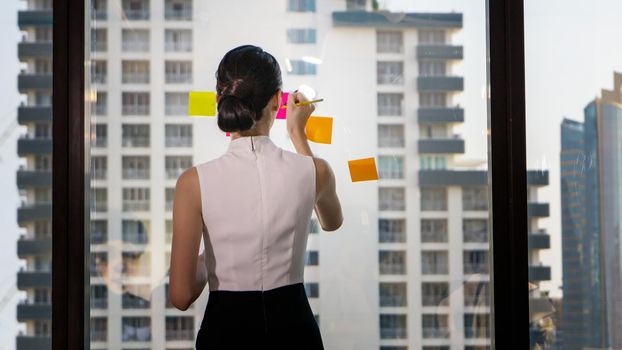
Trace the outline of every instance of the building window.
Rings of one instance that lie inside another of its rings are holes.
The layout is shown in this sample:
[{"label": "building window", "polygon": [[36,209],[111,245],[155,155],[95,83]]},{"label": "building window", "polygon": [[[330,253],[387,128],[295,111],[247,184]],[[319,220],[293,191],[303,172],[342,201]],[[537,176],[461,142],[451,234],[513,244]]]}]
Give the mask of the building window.
[{"label": "building window", "polygon": [[150,133],[149,124],[122,124],[122,147],[149,147],[150,143]]},{"label": "building window", "polygon": [[165,81],[167,84],[174,83],[192,83],[192,61],[165,61]]},{"label": "building window", "polygon": [[349,10],[366,10],[366,6],[367,0],[346,0],[346,9]]},{"label": "building window", "polygon": [[404,83],[403,62],[377,62],[377,84],[399,85]]},{"label": "building window", "polygon": [[419,107],[438,108],[443,108],[447,106],[447,94],[440,92],[419,92]]},{"label": "building window", "polygon": [[165,29],[165,52],[192,52],[193,48],[193,44],[192,42],[193,38],[192,34],[192,30],[186,29]]},{"label": "building window", "polygon": [[52,223],[51,220],[38,220],[34,222],[34,231],[35,239],[44,239],[51,238],[52,227]]},{"label": "building window", "polygon": [[150,317],[122,317],[122,340],[126,342],[129,341],[151,341],[151,321]]},{"label": "building window", "polygon": [[484,186],[480,187],[463,187],[462,192],[462,196],[463,210],[468,211],[484,211],[488,210],[488,188]]},{"label": "building window", "polygon": [[420,155],[420,170],[443,170],[447,168],[447,157],[443,156]]},{"label": "building window", "polygon": [[123,211],[148,211],[150,207],[150,189],[146,187],[144,188],[123,188],[123,203],[122,207]]},{"label": "building window", "polygon": [[165,170],[167,179],[176,179],[187,169],[192,167],[192,156],[165,156]]},{"label": "building window", "polygon": [[293,28],[287,30],[287,39],[288,43],[301,44],[305,44],[316,43],[316,29],[305,29]]},{"label": "building window", "polygon": [[94,115],[99,116],[105,116],[107,113],[107,94],[106,92],[98,91],[96,94],[96,100],[92,102],[91,106],[91,110]]},{"label": "building window", "polygon": [[90,327],[89,331],[90,335],[90,341],[99,341],[103,342],[107,341],[107,317],[90,317]]},{"label": "building window", "polygon": [[107,242],[107,236],[108,228],[107,221],[102,219],[92,219],[90,226],[91,230],[90,235],[90,239],[92,244],[101,244]]},{"label": "building window", "polygon": [[449,272],[448,251],[422,251],[421,253],[422,265],[422,274],[427,275],[447,275]]},{"label": "building window", "polygon": [[447,211],[447,189],[444,187],[421,187],[421,211]]},{"label": "building window", "polygon": [[403,53],[403,33],[400,31],[378,31],[376,35],[377,45],[377,53]]},{"label": "building window", "polygon": [[318,234],[319,232],[319,224],[317,219],[313,218],[312,217],[309,223],[309,233],[312,234]]},{"label": "building window", "polygon": [[379,282],[379,287],[380,307],[403,307],[407,306],[407,284],[404,282]]},{"label": "building window", "polygon": [[484,243],[488,242],[488,221],[485,219],[463,219],[463,241],[470,243]]},{"label": "building window", "polygon": [[419,75],[424,77],[437,76],[446,76],[446,61],[419,61]]},{"label": "building window", "polygon": [[107,18],[107,0],[91,0],[91,18],[95,20],[106,20]]},{"label": "building window", "polygon": [[51,324],[50,320],[35,320],[34,323],[34,334],[35,336],[48,337],[51,335]]},{"label": "building window", "polygon": [[308,62],[301,60],[290,60],[291,70],[289,73],[293,75],[317,75],[317,65],[314,63]]},{"label": "building window", "polygon": [[420,139],[447,139],[449,134],[447,126],[443,124],[438,125],[430,124],[420,125],[419,131],[419,135]]},{"label": "building window", "polygon": [[403,219],[379,219],[378,223],[379,225],[379,243],[406,243],[406,221]]},{"label": "building window", "polygon": [[150,179],[150,160],[149,156],[122,156],[122,179]]},{"label": "building window", "polygon": [[391,251],[379,250],[379,271],[381,275],[385,274],[394,275],[402,275],[406,274],[406,251]]},{"label": "building window", "polygon": [[151,304],[150,299],[151,291],[150,286],[145,284],[139,285],[124,285],[123,288],[124,291],[122,295],[122,309],[149,309]]},{"label": "building window", "polygon": [[150,111],[150,96],[148,92],[122,92],[122,115],[149,115]]},{"label": "building window", "polygon": [[149,276],[151,271],[150,264],[150,258],[149,253],[143,252],[122,252],[122,273],[123,277],[128,277]]},{"label": "building window", "polygon": [[35,170],[42,171],[50,171],[52,170],[52,166],[51,155],[35,155],[34,160],[35,158]]},{"label": "building window", "polygon": [[445,30],[439,29],[420,29],[418,32],[418,43],[428,45],[444,45],[446,42],[446,34]]},{"label": "building window", "polygon": [[90,136],[93,142],[94,147],[107,147],[107,125],[105,124],[96,124],[94,130],[94,135]]},{"label": "building window", "polygon": [[315,0],[288,0],[288,11],[293,12],[315,12],[316,10],[316,4]]},{"label": "building window", "polygon": [[34,291],[34,301],[33,299],[34,304],[50,304],[51,302],[51,289],[47,288],[35,288]]},{"label": "building window", "polygon": [[108,257],[106,252],[91,252],[90,263],[90,277],[102,277],[107,274]]},{"label": "building window", "polygon": [[90,285],[90,305],[91,309],[106,309],[108,305],[108,290],[106,285]]},{"label": "building window", "polygon": [[99,28],[95,29],[91,29],[91,52],[103,52],[107,51],[107,29],[103,28]]},{"label": "building window", "polygon": [[422,306],[449,306],[449,285],[447,282],[425,283],[425,282],[421,284],[422,290]]},{"label": "building window", "polygon": [[405,210],[405,188],[401,187],[382,187],[378,189],[379,191],[379,210],[384,211],[388,211],[392,210],[397,211],[401,211]]},{"label": "building window", "polygon": [[487,306],[490,304],[489,283],[487,282],[465,282],[463,287],[464,291],[464,306]]},{"label": "building window", "polygon": [[91,188],[91,210],[99,212],[103,212],[107,211],[107,188]]},{"label": "building window", "polygon": [[447,219],[421,219],[421,243],[448,243],[448,224]]},{"label": "building window", "polygon": [[175,193],[175,188],[166,188],[165,191],[165,211],[169,212],[173,210],[173,206]]},{"label": "building window", "polygon": [[149,20],[150,14],[150,7],[149,0],[122,0],[122,7],[124,15],[124,20]]},{"label": "building window", "polygon": [[105,180],[107,177],[107,156],[91,156],[92,174],[92,179],[97,180]]},{"label": "building window", "polygon": [[149,30],[145,29],[122,29],[122,51],[127,52],[148,52],[150,48],[150,34]]},{"label": "building window", "polygon": [[380,339],[403,339],[407,338],[407,315],[403,314],[380,314]]},{"label": "building window", "polygon": [[192,147],[193,140],[192,125],[190,124],[166,124],[165,127],[165,147]]},{"label": "building window", "polygon": [[149,220],[122,220],[122,238],[124,243],[141,244],[145,244],[149,243]]},{"label": "building window", "polygon": [[190,316],[166,316],[166,328],[165,333],[166,341],[171,341],[194,340],[194,318]]},{"label": "building window", "polygon": [[[122,60],[122,83],[141,84],[145,84],[150,82],[150,76],[149,61],[133,60]],[[144,94],[148,96],[148,93],[139,93]],[[125,105],[125,96],[124,98],[124,107]],[[124,93],[125,95],[130,93]]]},{"label": "building window", "polygon": [[34,191],[35,202],[39,204],[46,203],[51,203],[52,201],[52,189],[50,188],[35,188]]},{"label": "building window", "polygon": [[382,179],[404,179],[404,156],[378,156],[379,164],[379,177]]},{"label": "building window", "polygon": [[192,0],[165,0],[165,20],[177,20],[188,21],[192,20]]},{"label": "building window", "polygon": [[315,250],[309,250],[311,251],[306,251],[305,260],[305,265],[308,266],[315,266],[319,265],[319,252]]},{"label": "building window", "polygon": [[378,93],[377,97],[378,99],[378,116],[402,116],[402,108],[404,97],[403,93]]},{"label": "building window", "polygon": [[187,116],[188,97],[188,93],[184,92],[165,92],[165,114],[168,116]]},{"label": "building window", "polygon": [[484,250],[470,250],[468,251],[464,251],[463,256],[463,262],[464,274],[489,274],[488,257],[488,252]]},{"label": "building window", "polygon": [[449,326],[448,315],[434,314],[423,314],[422,317],[422,334],[424,339],[435,338],[449,338],[450,334]]},{"label": "building window", "polygon": [[309,282],[311,283],[306,283],[304,284],[305,290],[307,297],[312,298],[319,298],[319,284],[315,282]]},{"label": "building window", "polygon": [[91,83],[98,84],[105,84],[107,80],[107,62],[104,60],[91,60]]},{"label": "building window", "polygon": [[380,124],[378,127],[378,147],[385,148],[400,148],[405,146],[404,126],[400,124],[399,125]]},{"label": "building window", "polygon": [[490,338],[489,314],[478,314],[464,313],[464,322],[465,338]]}]

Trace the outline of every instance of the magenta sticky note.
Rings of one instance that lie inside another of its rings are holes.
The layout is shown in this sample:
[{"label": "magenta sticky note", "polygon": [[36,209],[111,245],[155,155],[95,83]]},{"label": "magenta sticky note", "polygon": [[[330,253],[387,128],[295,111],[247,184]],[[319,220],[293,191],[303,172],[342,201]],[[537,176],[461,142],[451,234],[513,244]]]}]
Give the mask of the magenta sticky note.
[{"label": "magenta sticky note", "polygon": [[230,133],[228,132],[226,132],[226,136],[229,137],[230,135]]},{"label": "magenta sticky note", "polygon": [[282,95],[282,101],[281,106],[280,106],[276,116],[276,119],[286,119],[286,115],[287,109],[285,108],[281,108],[282,106],[286,106],[288,101],[288,97],[289,93],[285,92]]}]

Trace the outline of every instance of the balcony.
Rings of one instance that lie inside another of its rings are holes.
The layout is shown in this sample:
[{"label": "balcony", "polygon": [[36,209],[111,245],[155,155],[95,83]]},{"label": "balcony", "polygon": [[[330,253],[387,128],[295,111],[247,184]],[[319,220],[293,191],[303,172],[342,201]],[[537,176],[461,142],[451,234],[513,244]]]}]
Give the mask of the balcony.
[{"label": "balcony", "polygon": [[53,83],[52,74],[40,74],[20,73],[18,77],[18,89],[20,93],[24,93],[30,90],[51,90]]},{"label": "balcony", "polygon": [[529,280],[533,282],[534,281],[547,281],[551,279],[551,268],[547,266],[529,266]]},{"label": "balcony", "polygon": [[52,248],[52,238],[37,238],[39,239],[31,238],[20,238],[17,242],[17,254],[19,258],[25,258],[30,256],[41,255],[47,255],[51,254]]},{"label": "balcony", "polygon": [[16,338],[16,349],[19,350],[45,349],[51,349],[51,338],[47,336],[18,335]]},{"label": "balcony", "polygon": [[461,108],[428,108],[419,108],[417,112],[417,117],[418,123],[423,124],[458,123],[464,123],[464,110]]},{"label": "balcony", "polygon": [[17,274],[17,289],[22,290],[33,288],[46,287],[51,287],[51,271],[19,271]]},{"label": "balcony", "polygon": [[145,9],[124,9],[123,11],[124,19],[127,20],[149,20],[150,14],[149,10]]},{"label": "balcony", "polygon": [[463,53],[463,46],[441,45],[418,45],[416,51],[416,55],[417,59],[444,60],[462,60],[464,56]]},{"label": "balcony", "polygon": [[465,144],[463,139],[457,138],[449,138],[445,139],[422,139],[418,141],[418,154],[461,154],[465,152]]},{"label": "balcony", "polygon": [[52,138],[35,138],[23,137],[18,139],[17,150],[18,156],[23,157],[27,155],[43,155],[52,153]]},{"label": "balcony", "polygon": [[16,176],[17,188],[22,189],[32,187],[51,187],[52,183],[52,172],[43,170],[18,170]]},{"label": "balcony", "polygon": [[25,223],[34,221],[39,220],[51,219],[52,215],[52,204],[47,203],[45,204],[33,204],[35,205],[22,206],[17,209],[17,220],[20,225]]},{"label": "balcony", "polygon": [[549,172],[547,171],[529,170],[531,171],[527,171],[527,182],[528,186],[545,186],[549,185]]},{"label": "balcony", "polygon": [[24,125],[28,123],[41,122],[52,122],[52,106],[19,106],[18,109],[18,113],[17,117],[19,125]]},{"label": "balcony", "polygon": [[464,80],[462,77],[440,76],[429,76],[427,77],[421,76],[417,78],[417,89],[420,91],[440,91],[444,92],[451,91],[464,91]]},{"label": "balcony", "polygon": [[547,203],[528,203],[528,216],[530,217],[534,217],[541,218],[548,217],[550,214],[549,204]]},{"label": "balcony", "polygon": [[531,233],[528,240],[529,250],[546,249],[550,249],[550,237],[548,234],[544,233]]},{"label": "balcony", "polygon": [[462,28],[463,19],[462,14],[456,13],[393,13],[385,11],[376,11],[372,12],[362,11],[337,11],[332,13],[333,27],[368,27],[375,28],[379,27],[384,28],[415,28],[419,27],[424,28]]},{"label": "balcony", "polygon": [[33,303],[21,301],[17,306],[17,321],[23,322],[29,320],[47,320],[51,319],[51,303]]},{"label": "balcony", "polygon": [[478,170],[419,170],[419,186],[483,186],[487,185],[487,172]]},{"label": "balcony", "polygon": [[18,11],[18,25],[21,30],[25,30],[29,27],[51,27],[53,22],[52,17],[52,10],[50,9],[48,10],[28,10]]},{"label": "balcony", "polygon": [[19,60],[25,60],[31,58],[52,58],[52,42],[20,42],[18,45],[18,56]]}]

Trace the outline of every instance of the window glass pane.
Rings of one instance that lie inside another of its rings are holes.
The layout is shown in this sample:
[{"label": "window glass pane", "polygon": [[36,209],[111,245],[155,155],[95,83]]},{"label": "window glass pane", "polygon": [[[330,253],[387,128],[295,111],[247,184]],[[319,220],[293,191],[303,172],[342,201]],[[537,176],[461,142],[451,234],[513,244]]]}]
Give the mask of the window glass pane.
[{"label": "window glass pane", "polygon": [[[218,128],[218,118],[189,117],[189,91],[215,91],[217,67],[226,51],[243,44],[258,45],[274,56],[280,66],[283,91],[311,89],[321,101],[312,115],[333,117],[332,144],[310,143],[313,153],[331,163],[345,219],[337,232],[326,231],[316,214],[295,226],[307,243],[305,252],[298,262],[304,271],[304,287],[315,320],[322,319],[320,327],[325,349],[448,350],[490,346],[491,254],[489,250],[487,160],[486,40],[485,3],[461,1],[284,0],[268,6],[262,2],[246,1],[242,12],[234,3],[203,0],[90,0],[88,98],[91,145],[89,159],[91,172],[90,277],[92,349],[192,349],[204,316],[210,285],[186,311],[177,310],[168,299],[171,244],[174,239],[173,210],[177,180],[186,171],[222,156],[232,139]],[[373,157],[379,180],[352,183],[347,161]],[[274,119],[269,139],[284,150],[296,152],[287,133],[286,120]],[[43,138],[51,131],[38,121],[32,125],[31,134]],[[41,92],[28,97],[47,106],[51,95]],[[47,202],[50,193],[32,190],[31,196]],[[32,66],[42,73],[50,69],[49,63],[43,60]],[[51,160],[40,156],[35,166],[45,169]],[[267,195],[282,194],[279,187]],[[235,212],[220,219],[230,221]],[[244,197],[233,194],[244,206]],[[258,178],[249,172],[248,181]]]},{"label": "window glass pane", "polygon": [[[527,172],[528,202],[530,332],[532,345],[543,347],[554,346],[565,349],[614,349],[622,347],[622,262],[620,212],[622,201],[622,145],[622,74],[622,54],[612,43],[622,24],[614,19],[622,14],[622,4],[616,1],[605,1],[595,4],[585,1],[572,1],[561,7],[530,0],[525,2],[525,52],[527,163],[532,170]],[[580,44],[552,40],[563,34],[565,38],[576,37]],[[582,26],[574,26],[578,17],[583,19]],[[557,90],[553,94],[544,84]]]}]

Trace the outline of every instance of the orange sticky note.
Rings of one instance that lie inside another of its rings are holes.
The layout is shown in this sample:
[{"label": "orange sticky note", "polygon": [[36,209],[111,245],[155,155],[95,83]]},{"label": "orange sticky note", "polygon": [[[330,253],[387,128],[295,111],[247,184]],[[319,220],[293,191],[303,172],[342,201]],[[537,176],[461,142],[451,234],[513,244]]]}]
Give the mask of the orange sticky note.
[{"label": "orange sticky note", "polygon": [[307,139],[316,143],[331,144],[332,138],[332,132],[333,118],[329,117],[310,116],[307,122],[305,127]]},{"label": "orange sticky note", "polygon": [[188,116],[216,116],[216,92],[206,92],[190,91],[188,101]]},{"label": "orange sticky note", "polygon": [[352,181],[353,182],[374,180],[378,180],[378,175],[374,157],[361,159],[348,161],[348,164]]}]

